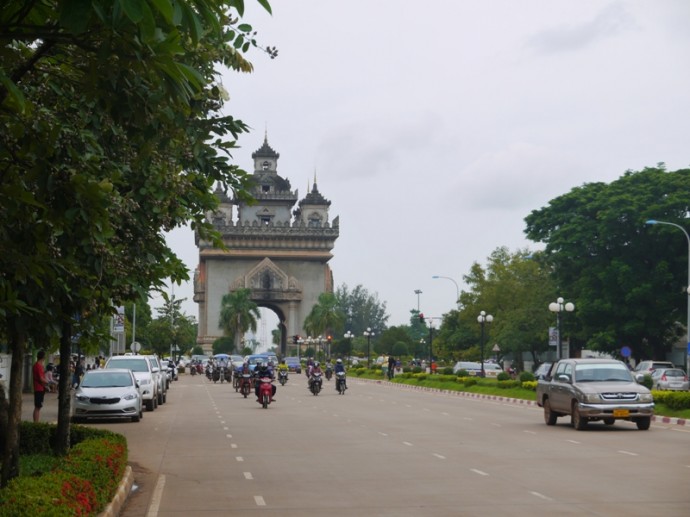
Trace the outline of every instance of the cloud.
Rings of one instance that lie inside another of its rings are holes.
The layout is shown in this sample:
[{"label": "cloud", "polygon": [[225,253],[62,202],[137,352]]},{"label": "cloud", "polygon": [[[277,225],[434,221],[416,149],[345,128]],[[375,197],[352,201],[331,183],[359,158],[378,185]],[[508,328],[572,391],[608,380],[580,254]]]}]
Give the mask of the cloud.
[{"label": "cloud", "polygon": [[542,53],[556,53],[577,51],[596,44],[601,41],[637,27],[633,17],[621,2],[615,2],[602,9],[595,17],[586,22],[568,26],[564,25],[539,32],[526,41],[528,46]]}]

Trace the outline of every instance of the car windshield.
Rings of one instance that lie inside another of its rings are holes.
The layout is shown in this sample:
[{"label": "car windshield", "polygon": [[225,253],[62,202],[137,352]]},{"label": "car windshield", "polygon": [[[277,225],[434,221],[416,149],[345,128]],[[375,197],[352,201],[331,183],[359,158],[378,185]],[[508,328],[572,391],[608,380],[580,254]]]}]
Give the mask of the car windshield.
[{"label": "car windshield", "polygon": [[666,370],[662,373],[667,377],[680,377],[684,376],[684,372],[680,371],[682,370]]},{"label": "car windshield", "polygon": [[586,364],[577,364],[575,368],[575,382],[632,382],[632,377],[630,372],[625,365],[613,363],[599,364]]},{"label": "car windshield", "polygon": [[146,358],[128,358],[124,359],[111,360],[108,364],[108,368],[120,368],[129,369],[135,372],[148,372],[149,370]]},{"label": "car windshield", "polygon": [[107,372],[100,372],[96,374],[90,374],[87,372],[84,376],[81,383],[81,388],[96,388],[119,387],[123,387],[132,386],[132,380],[130,374],[123,372],[115,372],[111,373]]}]

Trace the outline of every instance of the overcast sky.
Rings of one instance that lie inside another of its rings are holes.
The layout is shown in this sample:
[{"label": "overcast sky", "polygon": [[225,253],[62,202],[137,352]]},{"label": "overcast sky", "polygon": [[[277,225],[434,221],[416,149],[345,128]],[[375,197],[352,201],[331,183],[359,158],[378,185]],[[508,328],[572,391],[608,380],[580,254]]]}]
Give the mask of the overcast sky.
[{"label": "overcast sky", "polygon": [[[419,297],[420,309],[428,316],[440,316],[455,306],[456,288],[450,280],[431,278],[434,274],[453,278],[464,290],[463,278],[475,261],[483,264],[495,248],[538,248],[524,238],[524,217],[577,186],[594,181],[613,181],[629,169],[638,170],[664,161],[669,171],[690,166],[690,3],[686,0],[623,1],[549,0],[347,0],[273,0],[273,17],[248,0],[246,21],[258,29],[258,42],[280,49],[274,61],[256,51],[249,52],[256,71],[245,75],[226,73],[222,80],[231,97],[226,111],[248,123],[254,131],[242,137],[234,159],[250,173],[253,169],[251,154],[262,145],[266,129],[269,143],[280,155],[277,172],[290,180],[302,199],[316,172],[320,192],[331,201],[330,219],[340,215],[340,233],[330,262],[336,285],[363,286],[387,304],[389,326],[407,323]],[[182,229],[169,235],[170,245],[193,271],[199,259],[191,231]],[[191,284],[175,288],[175,298],[186,297],[184,312],[199,317]]]}]

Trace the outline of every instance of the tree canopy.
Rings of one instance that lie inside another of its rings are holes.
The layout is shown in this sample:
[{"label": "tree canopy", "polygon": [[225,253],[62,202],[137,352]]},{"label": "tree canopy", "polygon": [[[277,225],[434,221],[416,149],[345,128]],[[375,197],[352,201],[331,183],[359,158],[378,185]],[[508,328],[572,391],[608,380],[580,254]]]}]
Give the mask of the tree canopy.
[{"label": "tree canopy", "polygon": [[532,241],[545,243],[544,258],[552,271],[558,295],[576,303],[575,317],[580,326],[579,334],[591,347],[616,354],[625,345],[631,347],[634,358],[662,358],[683,331],[687,299],[688,243],[679,230],[671,227],[645,225],[646,220],[655,219],[685,225],[690,207],[690,168],[669,172],[662,166],[629,172],[610,184],[598,183],[586,184],[552,200],[546,207],[532,212],[526,219],[526,234]]}]

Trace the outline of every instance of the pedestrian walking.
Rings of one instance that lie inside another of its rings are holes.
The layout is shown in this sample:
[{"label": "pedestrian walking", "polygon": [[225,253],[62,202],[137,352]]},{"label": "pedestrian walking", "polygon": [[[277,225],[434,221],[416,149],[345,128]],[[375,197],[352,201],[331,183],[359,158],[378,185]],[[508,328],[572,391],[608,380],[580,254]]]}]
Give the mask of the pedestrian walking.
[{"label": "pedestrian walking", "polygon": [[37,354],[37,358],[32,368],[34,396],[33,422],[39,422],[40,418],[40,411],[43,405],[46,387],[48,383],[46,378],[43,364],[45,356],[45,350],[39,350]]}]

